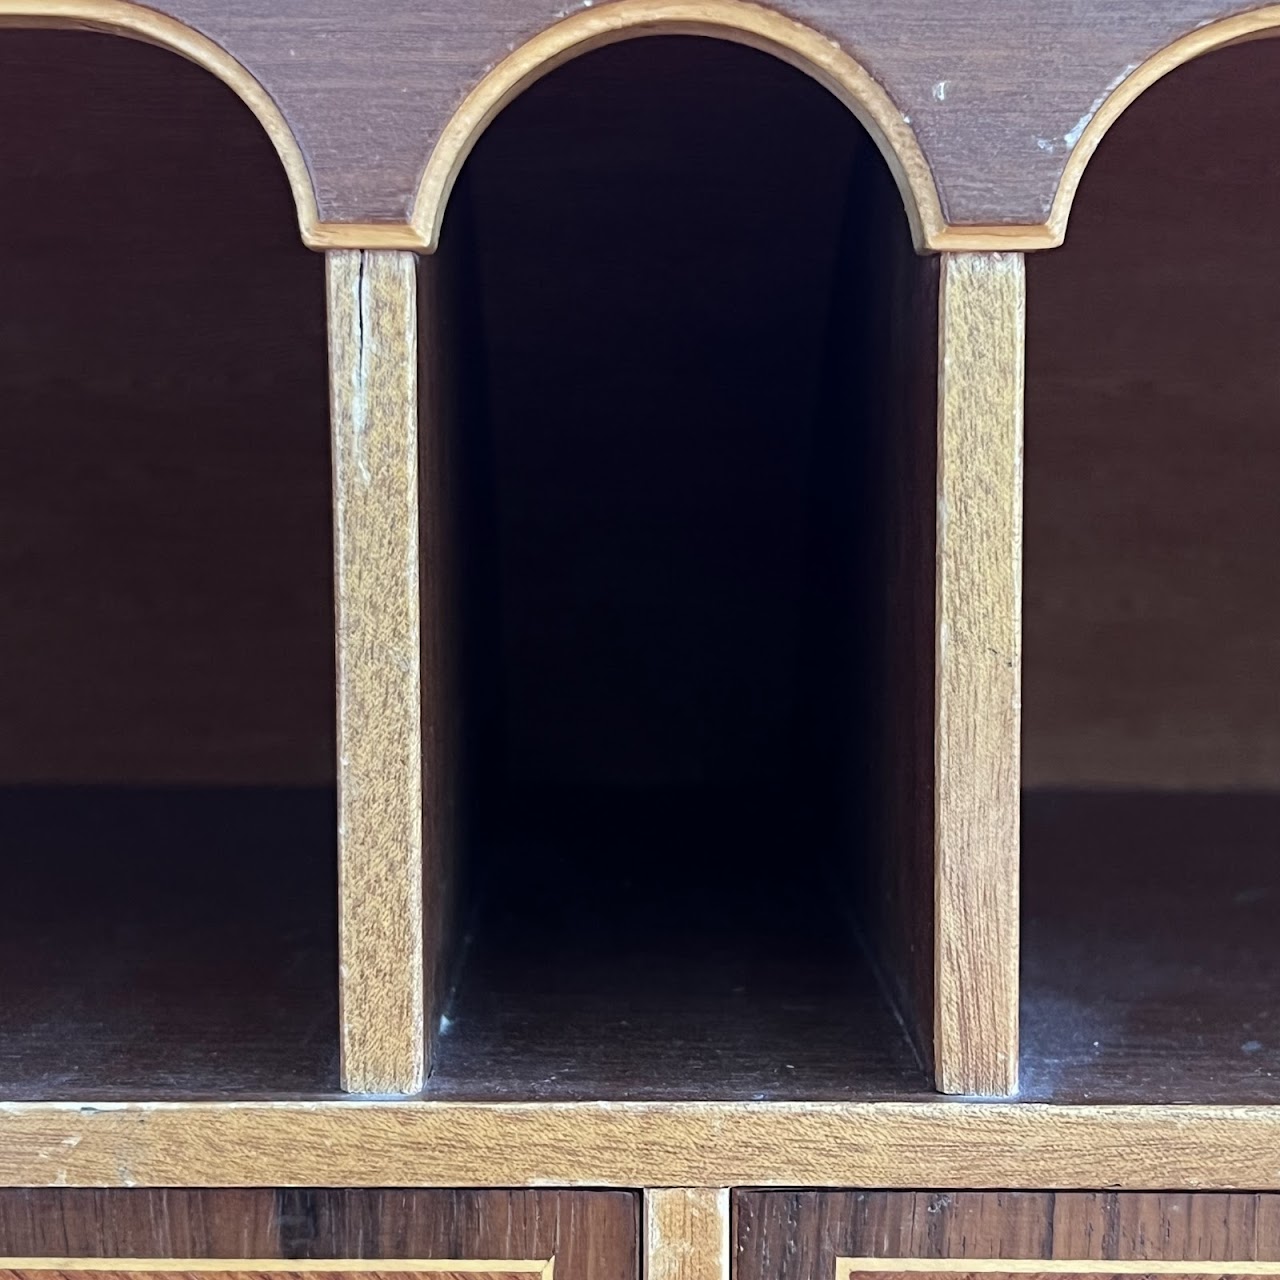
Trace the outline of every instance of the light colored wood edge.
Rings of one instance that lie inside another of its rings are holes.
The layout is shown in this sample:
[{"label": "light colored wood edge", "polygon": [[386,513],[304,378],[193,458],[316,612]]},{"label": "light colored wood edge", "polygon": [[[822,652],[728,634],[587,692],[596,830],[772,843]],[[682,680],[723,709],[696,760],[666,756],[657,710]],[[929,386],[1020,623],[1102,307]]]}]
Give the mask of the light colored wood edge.
[{"label": "light colored wood edge", "polygon": [[1280,1261],[1194,1261],[1125,1259],[1119,1260],[1091,1259],[1014,1259],[846,1258],[836,1259],[836,1279],[842,1280],[871,1273],[946,1273],[1012,1275],[1035,1274],[1076,1275],[1111,1275],[1122,1274],[1192,1276],[1207,1275],[1280,1275]]},{"label": "light colored wood edge", "polygon": [[325,222],[315,224],[306,236],[306,242],[310,248],[325,250],[348,249],[353,250],[372,249],[399,250],[422,253],[430,249],[422,233],[413,225],[392,223],[339,223]]},{"label": "light colored wood edge", "polygon": [[1037,251],[1058,247],[1062,242],[1062,235],[1047,224],[1001,224],[979,225],[954,224],[945,226],[927,240],[926,249],[939,252],[1018,252]]},{"label": "light colored wood edge", "polygon": [[1186,63],[1211,51],[1234,44],[1276,35],[1280,24],[1280,5],[1272,4],[1208,23],[1170,43],[1137,66],[1126,68],[1122,77],[1096,105],[1074,143],[1065,165],[1046,225],[1059,243],[1065,236],[1072,205],[1085,170],[1102,139],[1120,116],[1139,96],[1159,80]]},{"label": "light colored wood edge", "polygon": [[448,199],[467,156],[496,115],[528,86],[567,61],[596,48],[639,36],[672,34],[705,35],[744,44],[769,53],[807,73],[834,94],[868,130],[891,167],[900,190],[917,248],[927,248],[945,225],[934,179],[909,121],[878,82],[856,60],[826,36],[775,11],[741,0],[617,0],[597,8],[585,8],[540,32],[492,68],[469,93],[442,132],[425,166],[411,219],[431,250],[437,245]]},{"label": "light colored wood edge", "polygon": [[644,1192],[644,1231],[645,1251],[644,1280],[730,1280],[730,1191],[725,1188],[651,1188]]},{"label": "light colored wood edge", "polygon": [[[265,89],[242,64],[208,37],[172,17],[128,0],[0,0],[0,27],[50,27],[94,30],[107,34],[125,36],[169,50],[202,67],[225,83],[250,109],[268,135],[282,163],[292,191],[302,238],[307,244],[319,223],[314,189],[304,156],[281,111]],[[192,164],[200,163],[198,148],[191,155]]]},{"label": "light colored wood edge", "polygon": [[949,1095],[1007,1096],[1017,1089],[1019,976],[1019,803],[1021,670],[1022,436],[1025,305],[1024,259],[1021,254],[948,254],[942,258],[939,297],[935,743],[935,1071],[938,1090]]},{"label": "light colored wood edge", "polygon": [[1280,1189],[1280,1107],[1079,1106],[945,1101],[913,1103],[625,1103],[491,1104],[337,1100],[305,1102],[75,1104],[69,1103],[0,1103],[0,1186],[304,1186],[401,1187],[570,1186],[630,1188],[678,1183],[686,1186],[935,1187],[1062,1189],[1097,1186],[1132,1190]]},{"label": "light colored wood edge", "polygon": [[[926,252],[1005,251],[1034,251],[1057,247],[1063,238],[1046,225],[1001,224],[973,225],[947,225],[925,234],[924,243],[916,246]],[[438,247],[428,239],[428,233],[417,225],[390,223],[320,223],[310,228],[305,242],[314,249],[400,249],[430,254]]]},{"label": "light colored wood edge", "polygon": [[423,894],[417,437],[417,350],[416,258],[407,252],[331,251],[327,256],[334,496],[337,661],[340,996],[342,1084],[350,1092],[384,1094],[418,1092],[426,1077],[425,951]]},{"label": "light colored wood edge", "polygon": [[37,1258],[0,1258],[0,1271],[43,1271],[109,1273],[235,1273],[240,1272],[302,1274],[322,1273],[427,1274],[439,1273],[496,1274],[527,1274],[552,1279],[553,1260],[399,1259],[229,1259],[222,1258],[148,1259],[104,1257],[82,1258]]}]

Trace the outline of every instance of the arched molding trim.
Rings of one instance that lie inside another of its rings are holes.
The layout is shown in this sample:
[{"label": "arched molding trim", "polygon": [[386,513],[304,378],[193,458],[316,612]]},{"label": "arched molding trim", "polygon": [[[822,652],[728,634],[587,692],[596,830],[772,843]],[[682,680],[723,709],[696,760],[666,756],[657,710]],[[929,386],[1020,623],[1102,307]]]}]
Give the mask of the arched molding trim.
[{"label": "arched molding trim", "polygon": [[[314,248],[328,247],[325,227],[320,224],[312,181],[302,153],[281,111],[263,87],[242,64],[209,38],[172,17],[128,0],[0,0],[0,28],[73,28],[132,38],[170,51],[204,68],[228,86],[250,109],[271,140],[285,170],[295,202],[299,227],[304,242]],[[350,228],[336,228],[345,235]]]},{"label": "arched molding trim", "polygon": [[1156,82],[1183,65],[1214,50],[1280,34],[1280,4],[1272,4],[1255,10],[1214,21],[1173,41],[1133,69],[1109,94],[1089,119],[1070,153],[1052,205],[1046,228],[1054,246],[1063,242],[1075,197],[1082,177],[1100,142],[1128,107]]},{"label": "arched molding trim", "polygon": [[777,12],[743,0],[614,0],[597,8],[585,8],[537,34],[490,70],[471,90],[443,130],[427,162],[415,201],[412,222],[422,248],[435,250],[448,200],[460,171],[477,140],[502,109],[539,78],[580,55],[619,41],[650,35],[702,35],[735,42],[767,52],[805,72],[835,95],[866,128],[890,166],[902,196],[915,245],[922,251],[943,246],[947,231],[933,176],[911,125],[883,87],[852,57],[824,35]]}]

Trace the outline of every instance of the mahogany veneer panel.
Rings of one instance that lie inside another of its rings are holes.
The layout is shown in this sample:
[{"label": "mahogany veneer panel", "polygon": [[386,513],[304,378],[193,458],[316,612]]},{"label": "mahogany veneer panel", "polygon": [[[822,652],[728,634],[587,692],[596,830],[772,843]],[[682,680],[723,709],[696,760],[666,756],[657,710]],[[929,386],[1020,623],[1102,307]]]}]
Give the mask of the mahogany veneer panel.
[{"label": "mahogany veneer panel", "polygon": [[1274,180],[1274,141],[1280,129],[1280,44],[1264,41],[1218,52],[1175,72],[1135,103],[1103,142],[1082,184],[1064,248],[1028,257],[1024,773],[1028,786],[1272,788],[1280,777],[1280,608],[1273,549],[1280,540],[1280,440],[1274,354],[1280,308],[1273,282],[1280,272],[1280,188]]},{"label": "mahogany veneer panel", "polygon": [[[1021,0],[961,0],[943,8],[929,0],[782,0],[779,11],[816,29],[865,63],[915,129],[938,182],[945,214],[955,223],[1043,222],[1074,139],[1115,82],[1170,41],[1217,17],[1255,7],[1221,0],[1145,0],[1119,10],[1106,0],[1064,6],[1023,4]],[[241,62],[277,102],[297,137],[315,182],[322,221],[402,221],[408,217],[420,174],[440,131],[473,84],[512,49],[565,15],[559,0],[480,0],[425,8],[411,0],[364,0],[356,7],[293,0],[266,8],[257,0],[167,0],[155,6],[209,36]]]},{"label": "mahogany veneer panel", "polygon": [[334,774],[334,652],[330,473],[323,261],[299,245],[287,187],[270,143],[231,91],[195,66],[153,47],[83,32],[0,31],[0,115],[23,124],[0,137],[0,174],[13,197],[0,206],[0,401],[0,615],[0,782],[331,785]]},{"label": "mahogany veneer panel", "polygon": [[1225,1263],[1212,1274],[1231,1274],[1227,1261],[1280,1260],[1280,1196],[1269,1194],[957,1191],[738,1191],[733,1198],[737,1280],[834,1280],[838,1257],[953,1259],[1051,1259]]},{"label": "mahogany veneer panel", "polygon": [[1280,884],[1280,795],[1183,795],[1030,792],[1023,799],[1024,916],[1022,1096],[1072,1101],[1280,1103],[1280,942],[1274,925]]},{"label": "mahogany veneer panel", "polygon": [[196,790],[67,789],[0,790],[0,846],[4,851],[4,892],[0,896],[0,1099],[77,1099],[331,1093],[337,1090],[336,819],[332,790],[209,789]]},{"label": "mahogany veneer panel", "polygon": [[10,1256],[158,1257],[461,1259],[554,1259],[557,1280],[625,1280],[638,1274],[638,1196],[628,1192],[529,1190],[129,1190],[101,1191],[0,1191],[0,1250]]}]

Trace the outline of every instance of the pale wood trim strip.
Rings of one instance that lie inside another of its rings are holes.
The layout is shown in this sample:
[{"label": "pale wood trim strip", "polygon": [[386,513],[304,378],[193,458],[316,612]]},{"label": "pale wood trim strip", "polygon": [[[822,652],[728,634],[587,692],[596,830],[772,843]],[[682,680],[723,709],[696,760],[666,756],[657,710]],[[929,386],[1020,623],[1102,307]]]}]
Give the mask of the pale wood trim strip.
[{"label": "pale wood trim strip", "polygon": [[342,1087],[353,1093],[404,1094],[422,1089],[426,1073],[424,972],[418,519],[416,258],[405,251],[336,251],[327,255],[334,481],[337,644]]},{"label": "pale wood trim strip", "polygon": [[311,236],[319,224],[317,204],[306,160],[279,107],[255,77],[227,51],[203,34],[171,16],[129,0],[0,0],[0,27],[65,27],[75,29],[94,29],[129,37],[167,49],[203,68],[225,83],[251,110],[274,145],[289,182],[303,241],[311,245]]},{"label": "pale wood trim strip", "polygon": [[0,1105],[0,1186],[156,1187],[285,1186],[417,1187],[568,1186],[631,1188],[676,1183],[687,1186],[819,1186],[1017,1188],[1048,1190],[1093,1187],[1140,1190],[1280,1190],[1280,1107],[1002,1104],[939,1101],[923,1103],[627,1103],[499,1104],[331,1100],[286,1102],[109,1104],[11,1103]]},{"label": "pale wood trim strip", "polygon": [[730,1192],[721,1188],[665,1188],[647,1190],[644,1195],[645,1280],[730,1280]]},{"label": "pale wood trim strip", "polygon": [[[1063,233],[1047,224],[1011,224],[941,224],[931,228],[921,226],[916,247],[923,252],[1011,251],[1037,251],[1056,247],[1062,243]],[[423,254],[432,254],[437,246],[430,237],[438,234],[443,215],[443,208],[432,224],[319,222],[304,228],[304,242],[313,249],[378,248],[414,250]]]},{"label": "pale wood trim strip", "polygon": [[842,102],[866,128],[889,164],[901,193],[915,243],[922,249],[946,226],[933,175],[908,120],[883,87],[860,63],[823,34],[767,7],[742,0],[615,0],[607,5],[580,10],[536,34],[491,69],[468,94],[442,132],[426,164],[414,204],[412,223],[430,247],[437,245],[446,205],[461,168],[477,140],[499,112],[533,82],[576,56],[617,41],[653,34],[701,34],[748,45],[780,58],[814,78]]},{"label": "pale wood trim strip", "polygon": [[934,1259],[916,1258],[837,1258],[836,1263],[836,1280],[873,1273],[950,1273],[954,1274],[1033,1275],[1169,1275],[1176,1276],[1271,1275],[1280,1274],[1280,1261],[1208,1261],[1127,1259],[1117,1260],[1095,1259],[974,1259],[956,1258]]},{"label": "pale wood trim strip", "polygon": [[1065,235],[1073,203],[1085,170],[1102,139],[1125,110],[1156,82],[1186,63],[1214,50],[1260,38],[1273,38],[1280,33],[1280,4],[1270,4],[1200,25],[1155,53],[1139,65],[1130,69],[1093,111],[1066,160],[1046,225],[1056,243],[1061,243]]},{"label": "pale wood trim strip", "polygon": [[108,1257],[74,1258],[35,1257],[31,1258],[0,1258],[0,1271],[47,1271],[103,1273],[274,1273],[297,1274],[337,1273],[348,1274],[421,1274],[450,1273],[483,1274],[529,1274],[551,1280],[554,1260],[400,1259],[243,1259],[203,1258],[145,1259]]},{"label": "pale wood trim strip", "polygon": [[945,254],[940,267],[937,509],[935,1063],[937,1086],[943,1093],[998,1096],[1016,1091],[1018,1058],[1019,841],[1022,431],[1025,295],[1022,254]]}]

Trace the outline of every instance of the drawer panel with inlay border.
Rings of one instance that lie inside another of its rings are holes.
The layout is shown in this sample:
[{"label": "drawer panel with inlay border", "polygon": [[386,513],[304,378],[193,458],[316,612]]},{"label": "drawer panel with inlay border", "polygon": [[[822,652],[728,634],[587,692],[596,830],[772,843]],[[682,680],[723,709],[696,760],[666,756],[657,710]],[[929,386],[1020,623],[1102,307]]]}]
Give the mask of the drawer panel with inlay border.
[{"label": "drawer panel with inlay border", "polygon": [[1280,1275],[1280,1193],[1054,1191],[1050,1192],[946,1191],[739,1191],[734,1195],[734,1280],[995,1280],[1098,1280],[1141,1276],[1203,1280]]},{"label": "drawer panel with inlay border", "polygon": [[543,1189],[188,1189],[132,1188],[124,1189],[0,1189],[0,1280],[415,1280],[638,1280],[640,1197],[634,1192]]}]

